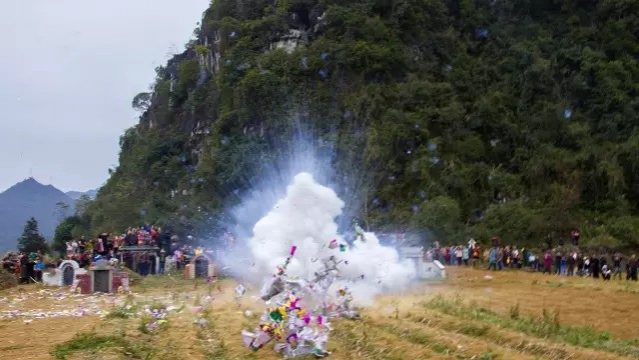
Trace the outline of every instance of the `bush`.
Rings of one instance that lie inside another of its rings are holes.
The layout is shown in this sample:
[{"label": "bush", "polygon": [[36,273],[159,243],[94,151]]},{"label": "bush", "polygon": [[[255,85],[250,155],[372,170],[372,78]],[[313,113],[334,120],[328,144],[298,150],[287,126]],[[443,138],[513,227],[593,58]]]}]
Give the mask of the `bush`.
[{"label": "bush", "polygon": [[8,289],[14,287],[18,285],[18,280],[15,274],[12,274],[3,269],[0,269],[0,290],[3,290]]}]

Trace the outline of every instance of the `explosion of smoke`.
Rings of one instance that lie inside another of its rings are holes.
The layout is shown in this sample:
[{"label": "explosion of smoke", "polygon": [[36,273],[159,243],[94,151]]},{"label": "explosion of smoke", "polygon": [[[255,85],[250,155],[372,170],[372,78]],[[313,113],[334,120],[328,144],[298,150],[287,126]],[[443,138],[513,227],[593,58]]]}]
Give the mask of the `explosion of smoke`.
[{"label": "explosion of smoke", "polygon": [[284,262],[292,246],[297,246],[297,251],[288,268],[288,274],[309,279],[324,265],[322,260],[333,256],[343,264],[339,267],[342,280],[336,286],[348,286],[358,304],[370,304],[375,296],[385,290],[395,291],[405,289],[415,276],[414,267],[410,261],[401,262],[396,249],[381,246],[376,236],[372,233],[364,233],[362,238],[358,238],[352,243],[350,249],[344,246],[343,250],[329,248],[328,244],[333,238],[345,245],[343,238],[338,233],[338,227],[335,219],[340,216],[344,203],[334,191],[317,183],[309,173],[299,173],[288,188],[286,196],[275,204],[272,210],[255,224],[249,246],[256,265],[250,269],[254,279],[273,272],[276,266]]},{"label": "explosion of smoke", "polygon": [[[266,274],[272,274],[278,265],[283,263],[293,245],[297,246],[298,251],[289,267],[288,274],[309,278],[324,265],[321,260],[334,254],[341,262],[340,269],[343,280],[335,286],[348,286],[359,304],[369,304],[376,295],[385,290],[404,290],[415,275],[413,266],[408,262],[401,262],[395,249],[381,246],[376,236],[370,232],[365,235],[366,241],[355,240],[345,252],[327,248],[328,243],[334,239],[346,245],[344,237],[352,228],[352,219],[360,204],[354,190],[366,182],[366,175],[353,170],[350,176],[337,176],[334,167],[334,150],[331,144],[314,138],[309,133],[299,132],[290,147],[282,146],[280,161],[269,166],[270,171],[251,183],[250,190],[241,196],[242,201],[229,212],[232,222],[225,227],[240,241],[234,252],[226,253],[222,260],[233,276],[256,284],[262,282]],[[341,200],[336,191],[349,199],[347,203]]]}]

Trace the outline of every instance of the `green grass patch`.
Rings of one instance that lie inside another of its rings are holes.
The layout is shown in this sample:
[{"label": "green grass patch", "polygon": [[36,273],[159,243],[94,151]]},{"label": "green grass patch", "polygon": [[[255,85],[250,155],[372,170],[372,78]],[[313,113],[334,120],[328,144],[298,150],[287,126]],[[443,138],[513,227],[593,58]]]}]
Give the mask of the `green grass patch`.
[{"label": "green grass patch", "polygon": [[363,325],[367,327],[383,330],[385,332],[392,334],[413,344],[417,344],[430,349],[437,353],[451,355],[458,354],[456,355],[461,356],[455,347],[435,339],[433,337],[417,328],[410,328],[402,327],[398,320],[398,325],[379,323],[371,323],[365,322]]},{"label": "green grass patch", "polygon": [[438,343],[434,343],[430,348],[434,351],[441,354],[450,354],[454,353],[454,349],[450,348],[450,347],[443,344]]},{"label": "green grass patch", "polygon": [[520,317],[520,307],[518,302],[515,306],[510,307],[509,311],[509,315],[511,319],[519,319]]},{"label": "green grass patch", "polygon": [[544,285],[548,287],[555,288],[563,287],[565,284],[561,282],[556,282],[546,281]]},{"label": "green grass patch", "polygon": [[497,358],[496,355],[493,354],[489,352],[480,355],[475,359],[478,360],[493,360]]},{"label": "green grass patch", "polygon": [[123,355],[129,359],[136,359],[149,360],[154,359],[159,350],[153,348],[150,344],[133,342],[129,341],[122,336],[104,335],[99,335],[93,332],[88,333],[82,333],[77,335],[72,339],[56,346],[51,354],[55,359],[64,360],[74,353],[81,352],[87,352],[94,354],[109,349]]},{"label": "green grass patch", "polygon": [[484,326],[480,327],[470,324],[464,324],[459,330],[459,332],[465,335],[466,335],[474,337],[481,337],[487,334],[490,328],[489,326]]},{"label": "green grass patch", "polygon": [[88,351],[94,352],[108,348],[125,348],[128,344],[124,339],[116,336],[103,336],[92,333],[85,333],[77,335],[72,339],[55,347],[51,354],[54,358],[63,360],[68,358],[68,356],[75,352]]},{"label": "green grass patch", "polygon": [[107,316],[107,319],[129,319],[135,317],[136,313],[136,307],[127,304],[123,305],[115,306]]},{"label": "green grass patch", "polygon": [[[611,335],[605,331],[598,331],[590,327],[562,326],[559,320],[559,312],[548,309],[544,309],[540,317],[512,317],[513,309],[509,316],[503,316],[492,311],[473,304],[469,305],[462,302],[460,298],[448,299],[439,295],[424,304],[426,308],[437,310],[449,315],[475,320],[514,330],[540,338],[548,339],[557,342],[561,342],[577,346],[601,350],[626,356],[639,356],[639,340],[628,341],[612,339]],[[465,331],[474,333],[474,336],[481,336],[483,330],[488,331],[488,328],[471,329],[467,325]]]}]

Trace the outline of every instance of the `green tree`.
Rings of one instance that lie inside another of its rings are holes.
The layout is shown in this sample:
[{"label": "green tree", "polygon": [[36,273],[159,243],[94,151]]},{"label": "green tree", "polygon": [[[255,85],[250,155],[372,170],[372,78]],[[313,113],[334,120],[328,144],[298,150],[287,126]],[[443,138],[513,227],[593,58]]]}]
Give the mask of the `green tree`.
[{"label": "green tree", "polygon": [[91,199],[89,195],[85,194],[82,194],[78,200],[76,200],[75,207],[75,215],[76,215],[80,216],[85,214],[92,200]]},{"label": "green tree", "polygon": [[68,216],[68,212],[70,207],[70,205],[62,201],[60,201],[56,203],[56,215],[57,215],[60,222],[65,218]]},{"label": "green tree", "polygon": [[424,202],[421,212],[417,216],[413,217],[413,226],[420,230],[428,230],[432,231],[440,242],[449,244],[457,242],[460,238],[460,220],[461,212],[458,202],[452,198],[444,196],[440,196]]},{"label": "green tree", "polygon": [[138,111],[142,112],[146,111],[151,104],[152,94],[147,92],[143,92],[138,94],[133,98],[132,103],[132,108]]},{"label": "green tree", "polygon": [[73,240],[73,232],[75,228],[79,226],[82,222],[81,216],[75,216],[71,216],[66,218],[56,227],[52,243],[52,250],[56,252],[62,256],[66,253],[66,242]]},{"label": "green tree", "polygon": [[[270,169],[289,160],[288,139],[297,137],[297,123],[316,137],[318,150],[334,150],[332,168],[345,179],[336,181],[353,213],[375,229],[411,226],[418,230],[431,229],[441,241],[453,241],[465,233],[485,243],[493,235],[500,235],[506,242],[536,244],[550,232],[565,237],[574,226],[583,230],[584,239],[637,246],[639,223],[639,102],[639,72],[636,1],[464,1],[292,0],[275,2],[266,0],[215,0],[185,50],[157,69],[153,92],[139,94],[134,106],[144,110],[139,123],[121,136],[119,165],[86,211],[88,228],[93,231],[115,231],[142,221],[163,222],[188,229],[224,215],[224,206],[240,200],[235,191],[245,191]],[[277,48],[300,30],[305,33],[293,47]],[[205,68],[211,81],[199,81]]]},{"label": "green tree", "polygon": [[23,232],[22,236],[18,240],[18,247],[19,251],[27,253],[41,251],[44,253],[48,252],[48,245],[45,239],[41,236],[39,232],[37,220],[32,217],[26,223]]}]

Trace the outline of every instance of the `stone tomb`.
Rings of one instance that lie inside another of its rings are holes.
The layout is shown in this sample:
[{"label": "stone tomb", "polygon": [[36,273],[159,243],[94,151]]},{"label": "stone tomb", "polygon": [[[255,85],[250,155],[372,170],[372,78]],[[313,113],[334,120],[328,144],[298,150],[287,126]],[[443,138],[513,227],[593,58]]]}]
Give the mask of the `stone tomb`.
[{"label": "stone tomb", "polygon": [[57,268],[43,272],[43,283],[48,286],[71,286],[73,282],[77,275],[81,275],[87,272],[85,269],[80,268],[78,263],[73,260],[64,260]]},{"label": "stone tomb", "polygon": [[107,293],[112,293],[117,291],[119,287],[124,284],[128,284],[128,273],[120,271],[117,268],[110,266],[108,260],[100,260],[90,265],[88,273],[75,276],[79,282],[78,286],[83,294],[91,294],[96,292]]},{"label": "stone tomb", "polygon": [[419,247],[401,247],[399,253],[401,258],[406,259],[411,261],[415,269],[418,278],[423,279],[430,279],[434,280],[439,279],[444,279],[446,276],[445,267],[438,261],[426,261],[423,248]]},{"label": "stone tomb", "polygon": [[184,271],[184,278],[187,279],[204,278],[217,276],[217,269],[213,259],[209,256],[205,254],[201,254],[194,257],[189,264],[186,265]]}]

